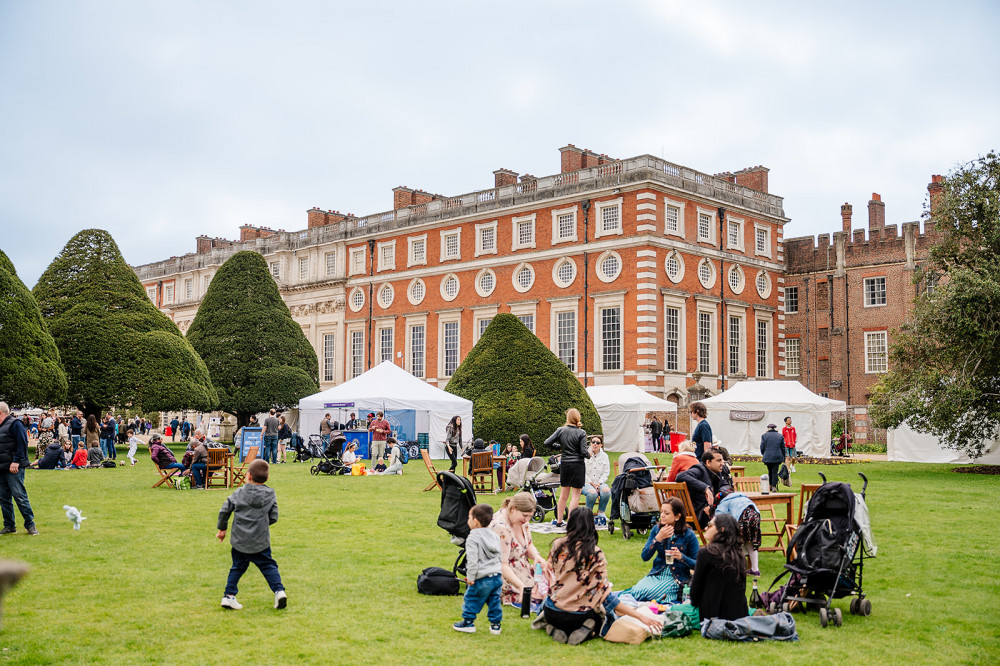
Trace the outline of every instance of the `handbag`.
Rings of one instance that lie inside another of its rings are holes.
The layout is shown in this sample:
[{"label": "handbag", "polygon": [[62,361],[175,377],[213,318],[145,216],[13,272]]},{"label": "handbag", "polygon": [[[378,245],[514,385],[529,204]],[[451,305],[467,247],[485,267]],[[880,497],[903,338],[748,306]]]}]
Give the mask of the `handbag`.
[{"label": "handbag", "polygon": [[460,581],[452,571],[438,567],[429,567],[424,569],[417,579],[417,589],[419,593],[430,595],[460,595]]},{"label": "handbag", "polygon": [[360,476],[365,475],[365,462],[355,462],[351,468],[351,476]]},{"label": "handbag", "polygon": [[176,476],[171,479],[176,489],[180,490],[184,490],[191,489],[191,476]]},{"label": "handbag", "polygon": [[691,634],[693,630],[689,623],[687,615],[680,611],[670,610],[659,614],[663,621],[663,627],[660,636],[662,638],[684,637]]}]

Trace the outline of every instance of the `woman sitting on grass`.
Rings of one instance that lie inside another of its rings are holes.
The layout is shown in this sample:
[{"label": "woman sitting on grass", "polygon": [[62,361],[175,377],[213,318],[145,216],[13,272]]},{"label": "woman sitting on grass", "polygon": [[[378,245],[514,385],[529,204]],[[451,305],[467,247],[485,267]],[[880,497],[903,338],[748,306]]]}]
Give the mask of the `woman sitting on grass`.
[{"label": "woman sitting on grass", "polygon": [[691,579],[691,571],[695,566],[699,548],[697,536],[687,525],[683,501],[676,497],[670,497],[660,506],[660,520],[651,530],[641,554],[643,561],[648,561],[653,557],[653,564],[649,573],[629,589],[625,591],[638,601],[655,601],[672,604],[678,601],[682,587]]},{"label": "woman sitting on grass", "polygon": [[[662,627],[662,620],[640,614],[633,608],[620,602],[618,594],[612,592],[612,584],[607,577],[607,561],[603,552],[597,545],[598,539],[592,512],[585,507],[577,507],[569,515],[566,536],[555,540],[552,544],[549,561],[550,592],[543,606],[544,621],[555,629],[564,632],[570,644],[577,644],[596,634],[605,635],[617,614],[634,616],[658,636]],[[596,617],[598,621],[591,631],[588,621]]]},{"label": "woman sitting on grass", "polygon": [[345,465],[350,466],[355,462],[357,458],[354,452],[357,448],[357,444],[349,443],[346,447],[341,459]]},{"label": "woman sitting on grass", "polygon": [[527,492],[520,492],[505,499],[501,509],[495,513],[489,527],[499,536],[501,545],[501,559],[503,583],[501,590],[501,602],[520,608],[524,587],[532,585],[533,571],[532,563],[540,563],[544,565],[545,560],[534,546],[528,523],[536,509],[536,501],[533,495]]},{"label": "woman sitting on grass", "polygon": [[746,596],[746,577],[744,555],[741,545],[740,532],[737,521],[727,514],[717,514],[708,524],[705,530],[706,546],[699,551],[691,584],[691,604],[698,608],[702,619],[719,618],[726,620],[734,620],[748,616],[748,606]]}]

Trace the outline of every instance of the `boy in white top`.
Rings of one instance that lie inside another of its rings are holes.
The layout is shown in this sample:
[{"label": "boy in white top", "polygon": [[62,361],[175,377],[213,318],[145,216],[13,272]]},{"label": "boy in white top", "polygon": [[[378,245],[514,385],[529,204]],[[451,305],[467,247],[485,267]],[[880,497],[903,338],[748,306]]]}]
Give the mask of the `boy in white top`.
[{"label": "boy in white top", "polygon": [[590,437],[591,457],[585,461],[586,473],[586,482],[582,490],[588,510],[593,511],[594,503],[599,500],[598,513],[595,519],[595,526],[604,528],[607,524],[605,512],[610,497],[611,491],[606,482],[610,475],[610,461],[608,455],[603,450],[602,438],[597,435]]},{"label": "boy in white top", "polygon": [[134,431],[130,428],[127,432],[129,447],[127,454],[132,466],[135,466],[136,462],[135,454],[137,449],[137,446],[143,442],[140,439],[134,435]]}]

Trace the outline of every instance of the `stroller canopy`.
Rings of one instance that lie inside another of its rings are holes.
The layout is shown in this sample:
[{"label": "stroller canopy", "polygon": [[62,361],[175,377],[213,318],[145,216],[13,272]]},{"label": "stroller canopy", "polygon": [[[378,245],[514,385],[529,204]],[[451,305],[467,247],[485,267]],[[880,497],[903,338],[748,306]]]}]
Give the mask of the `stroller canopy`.
[{"label": "stroller canopy", "polygon": [[840,482],[829,482],[822,485],[815,493],[809,501],[807,510],[803,523],[817,521],[830,520],[839,538],[842,538],[854,528],[855,500],[855,494],[849,484]]},{"label": "stroller canopy", "polygon": [[442,489],[440,510],[437,525],[453,536],[464,539],[469,535],[470,529],[467,523],[469,512],[476,503],[476,495],[470,480],[466,478],[447,471],[437,472],[437,479]]}]

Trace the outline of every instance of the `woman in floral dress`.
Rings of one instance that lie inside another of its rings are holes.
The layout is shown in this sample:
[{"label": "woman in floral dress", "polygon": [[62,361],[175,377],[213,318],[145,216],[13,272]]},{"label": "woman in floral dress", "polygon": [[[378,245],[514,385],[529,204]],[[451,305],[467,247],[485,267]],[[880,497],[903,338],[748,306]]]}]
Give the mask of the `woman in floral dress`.
[{"label": "woman in floral dress", "polygon": [[499,536],[501,544],[501,559],[503,583],[501,591],[501,599],[503,603],[520,607],[524,588],[532,585],[534,572],[533,563],[545,564],[545,560],[536,549],[532,541],[528,523],[534,512],[536,505],[535,499],[531,493],[521,492],[504,500],[503,506],[495,515],[489,527]]}]

